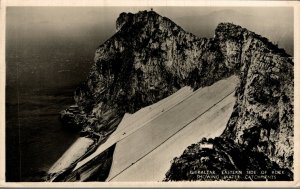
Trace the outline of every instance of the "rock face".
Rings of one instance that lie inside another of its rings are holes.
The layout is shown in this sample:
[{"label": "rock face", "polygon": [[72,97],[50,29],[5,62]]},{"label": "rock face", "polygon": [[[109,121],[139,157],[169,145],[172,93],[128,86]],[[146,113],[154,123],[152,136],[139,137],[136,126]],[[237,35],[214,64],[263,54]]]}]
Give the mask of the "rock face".
[{"label": "rock face", "polygon": [[[229,154],[234,149],[262,154],[270,166],[270,162],[281,168],[293,169],[293,59],[282,50],[264,38],[239,26],[228,23],[219,24],[215,32],[215,37],[211,39],[199,38],[185,31],[167,18],[163,17],[152,11],[143,11],[136,14],[122,13],[116,23],[117,32],[96,50],[95,61],[86,82],[76,90],[74,98],[80,114],[63,114],[62,116],[69,124],[80,125],[84,132],[95,132],[103,136],[114,131],[126,112],[133,113],[141,108],[154,103],[172,94],[182,87],[188,85],[195,89],[210,85],[219,80],[234,74],[239,75],[240,83],[236,92],[237,100],[233,112],[226,129],[220,138],[222,142],[230,141],[232,148],[226,148]],[[186,156],[176,159],[169,172],[166,180],[174,180],[174,167],[182,166]],[[192,167],[187,166],[184,170],[188,172]],[[196,161],[198,157],[193,158],[189,162]],[[213,152],[218,153],[214,147]],[[221,157],[218,161],[222,161]]]},{"label": "rock face", "polygon": [[[292,58],[274,44],[270,43],[267,39],[245,29],[231,24],[220,24],[216,30],[216,37],[219,42],[219,47],[226,58],[225,62],[227,66],[235,67],[240,78],[240,83],[236,91],[237,100],[233,112],[225,130],[220,139],[212,140],[211,143],[217,143],[216,147],[209,154],[201,150],[192,162],[188,161],[185,153],[195,153],[194,146],[200,148],[200,144],[196,144],[192,146],[179,158],[175,158],[172,167],[166,176],[166,180],[181,180],[178,178],[194,179],[195,175],[189,175],[188,170],[193,169],[193,165],[199,156],[207,160],[207,162],[215,165],[219,164],[225,168],[230,165],[233,170],[264,170],[269,172],[273,169],[285,169],[285,174],[276,177],[278,179],[289,180],[293,179],[292,175],[293,165],[293,119],[294,115],[293,106],[293,84],[293,71],[294,67]],[[217,148],[223,148],[227,155],[232,161],[225,161],[222,154]],[[182,171],[180,176],[176,175],[175,172],[182,169],[184,166],[186,171]],[[234,178],[228,180],[247,180],[244,176],[238,179]],[[213,163],[215,157],[211,155],[216,153],[219,158]],[[198,169],[206,169],[205,165],[199,165]],[[234,166],[240,161],[249,163],[241,164]],[[245,156],[243,161],[238,158],[238,156]],[[217,166],[210,168],[213,170],[218,170]]]},{"label": "rock face", "polygon": [[[254,149],[267,155],[271,160],[276,162],[282,167],[292,169],[293,163],[293,107],[293,83],[293,62],[291,58],[281,50],[266,40],[241,28],[229,29],[233,32],[225,42],[228,56],[232,56],[232,62],[237,60],[241,65],[239,73],[241,82],[236,91],[237,101],[232,115],[229,121],[227,128],[222,136],[231,139],[246,148]],[[226,31],[217,29],[216,36],[223,36]]]},{"label": "rock face", "polygon": [[201,39],[185,31],[170,20],[157,14],[153,11],[145,11],[135,14],[127,13],[122,13],[117,21],[117,33],[98,48],[95,55],[95,64],[92,68],[87,81],[75,93],[75,100],[80,109],[88,114],[85,121],[75,122],[78,124],[84,124],[84,130],[92,130],[98,132],[106,131],[115,129],[121,118],[125,112],[133,113],[141,108],[154,103],[170,95],[182,87],[188,85],[196,89],[200,87],[209,85],[220,79],[228,76],[232,74],[234,70],[224,64],[224,58],[214,39]]}]

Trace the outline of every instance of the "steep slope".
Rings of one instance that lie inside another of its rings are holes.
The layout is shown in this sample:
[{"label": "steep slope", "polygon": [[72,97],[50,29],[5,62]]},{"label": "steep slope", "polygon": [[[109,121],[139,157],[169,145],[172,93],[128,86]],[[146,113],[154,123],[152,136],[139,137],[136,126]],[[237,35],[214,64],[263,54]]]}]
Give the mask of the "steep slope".
[{"label": "steep slope", "polygon": [[[191,147],[179,158],[175,158],[172,167],[166,176],[166,180],[197,180],[197,174],[191,175],[188,173],[197,157],[205,157],[206,163],[201,164],[196,169],[208,169],[220,171],[220,167],[225,169],[240,170],[246,172],[246,170],[258,170],[267,171],[269,176],[272,175],[272,170],[284,170],[283,174],[276,175],[277,179],[288,180],[293,179],[292,175],[293,167],[293,118],[294,114],[293,109],[293,62],[292,58],[267,40],[243,28],[229,24],[220,24],[216,30],[216,36],[219,40],[220,49],[226,57],[227,63],[231,65],[240,64],[238,73],[241,81],[237,89],[236,94],[237,100],[233,112],[225,130],[221,137],[214,140],[210,140],[210,143],[214,144],[215,148],[209,152],[205,149],[194,155],[195,160],[191,162],[186,160],[192,158],[184,155],[201,147],[201,142]],[[239,178],[233,178],[228,180],[248,180],[243,176]],[[257,180],[272,180],[272,178],[260,178]],[[185,167],[185,171],[178,171],[183,167]],[[207,180],[202,177],[198,180]],[[219,150],[223,149],[224,153]]]},{"label": "steep slope", "polygon": [[[216,29],[215,37],[210,39],[199,38],[185,31],[167,18],[163,17],[152,11],[141,11],[136,14],[122,13],[117,20],[117,32],[96,50],[95,61],[86,82],[76,90],[74,100],[79,109],[75,111],[66,110],[62,112],[62,120],[69,124],[82,129],[82,134],[92,137],[96,136],[99,144],[103,143],[117,127],[125,113],[133,113],[170,95],[185,86],[190,86],[194,89],[210,85],[219,80],[235,74],[239,77],[240,81],[235,95],[237,99],[233,113],[221,138],[215,140],[208,140],[216,147],[209,153],[200,153],[209,165],[211,154],[215,154],[217,163],[211,163],[212,167],[233,167],[238,170],[254,169],[256,164],[269,169],[276,167],[286,169],[289,180],[293,166],[293,59],[281,49],[264,38],[239,26],[228,23],[220,23]],[[175,160],[165,180],[180,180],[191,179],[188,174],[199,157],[190,157],[187,162],[187,155],[183,155]],[[240,160],[233,157],[237,152],[250,157],[249,164],[238,167],[236,161]],[[187,148],[186,153],[201,146],[201,142],[192,148]],[[207,169],[203,163],[196,169]],[[220,153],[220,148],[225,149]],[[262,157],[257,159],[256,155]]]},{"label": "steep slope", "polygon": [[[163,111],[160,116],[150,121],[140,129],[134,133],[119,141],[116,145],[113,157],[113,161],[107,181],[162,181],[166,172],[169,168],[170,162],[176,155],[180,155],[185,148],[192,143],[197,142],[200,137],[209,136],[218,136],[222,133],[231,114],[235,100],[234,93],[238,80],[236,76],[231,77],[221,80],[208,87],[201,88],[195,91],[190,95],[171,109]],[[140,119],[138,117],[136,121]],[[143,170],[142,172],[138,170]]]},{"label": "steep slope", "polygon": [[[95,63],[91,69],[90,73],[86,82],[81,85],[75,92],[74,98],[76,104],[61,112],[61,118],[64,123],[75,129],[80,129],[83,136],[93,138],[95,142],[83,157],[94,152],[98,146],[105,142],[117,127],[125,113],[133,113],[146,106],[154,103],[172,94],[184,86],[190,86],[195,89],[213,84],[214,82],[232,75],[234,71],[231,67],[227,67],[224,61],[224,57],[218,47],[218,43],[213,39],[199,38],[185,31],[167,18],[163,17],[152,11],[141,11],[136,14],[126,13],[122,13],[117,20],[117,32],[96,50],[95,59]],[[64,171],[68,170],[78,161],[83,158],[80,158]],[[50,176],[57,173],[52,173]]]},{"label": "steep slope", "polygon": [[136,14],[126,13],[122,13],[117,21],[117,33],[98,48],[95,55],[95,64],[92,68],[88,79],[75,93],[75,100],[80,110],[85,113],[75,115],[63,114],[63,120],[74,125],[81,125],[85,131],[91,130],[100,133],[114,130],[125,112],[132,113],[143,107],[154,103],[168,96],[184,86],[189,85],[196,89],[200,87],[209,85],[220,79],[230,75],[234,72],[224,64],[224,58],[217,45],[213,39],[201,39],[185,31],[170,20],[157,14],[153,11],[143,11]]},{"label": "steep slope", "polygon": [[[272,44],[267,42],[266,39],[257,36],[251,37],[247,37],[248,32],[244,31],[242,41],[240,48],[241,53],[239,62],[241,62],[240,78],[242,82],[238,88],[236,96],[238,97],[234,111],[229,122],[226,130],[222,136],[231,139],[247,148],[257,148],[258,151],[266,154],[269,158],[277,163],[282,167],[292,169],[293,157],[293,118],[294,114],[293,109],[293,92],[294,88],[293,78],[294,76],[293,71],[294,67],[292,58]],[[235,36],[241,29],[237,30],[231,29],[234,33],[229,37],[237,39],[240,37]],[[221,31],[217,30],[216,36],[223,36],[225,31]],[[231,40],[227,40],[226,43],[231,43]]]}]

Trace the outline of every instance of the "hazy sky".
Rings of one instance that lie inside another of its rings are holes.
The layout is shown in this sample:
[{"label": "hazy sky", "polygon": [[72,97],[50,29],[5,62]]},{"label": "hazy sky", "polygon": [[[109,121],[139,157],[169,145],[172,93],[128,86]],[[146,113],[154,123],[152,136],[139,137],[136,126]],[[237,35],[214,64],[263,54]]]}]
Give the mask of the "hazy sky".
[{"label": "hazy sky", "polygon": [[[115,32],[115,21],[121,12],[131,12],[135,13],[141,10],[150,10],[150,7],[10,7],[7,9],[6,42],[7,52],[6,56],[7,76],[7,86],[14,88],[18,86],[25,89],[29,86],[37,89],[51,87],[77,85],[85,79],[93,61],[95,49],[106,40],[110,38]],[[217,24],[221,22],[231,22],[242,26],[270,39],[281,47],[285,48],[289,54],[293,54],[293,8],[261,8],[237,7],[233,8],[211,7],[153,7],[155,11],[164,16],[169,18],[189,32],[201,37],[212,37]]]},{"label": "hazy sky", "polygon": [[[150,9],[149,7],[61,7],[10,7],[7,11],[7,16],[8,28],[10,32],[12,30],[20,34],[20,30],[25,37],[32,38],[45,37],[45,33],[48,35],[54,35],[70,37],[93,36],[99,36],[99,42],[107,39],[115,30],[115,21],[121,12],[131,12],[135,13],[141,10]],[[168,17],[187,30],[191,29],[194,34],[200,36],[209,35],[200,33],[200,29],[216,23],[227,21],[246,27],[258,33],[262,32],[267,35],[273,33],[281,33],[283,37],[293,31],[293,13],[292,8],[248,8],[238,7],[234,8],[200,7],[154,7],[154,10],[163,16]],[[278,28],[275,30],[268,30],[271,28]],[[210,35],[214,35],[212,30]],[[195,30],[194,28],[200,28]]]}]

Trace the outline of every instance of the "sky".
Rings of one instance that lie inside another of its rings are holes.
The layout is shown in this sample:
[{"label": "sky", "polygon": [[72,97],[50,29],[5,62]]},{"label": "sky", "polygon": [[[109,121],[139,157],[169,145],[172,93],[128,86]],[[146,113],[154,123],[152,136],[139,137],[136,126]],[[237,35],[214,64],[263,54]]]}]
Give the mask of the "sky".
[{"label": "sky", "polygon": [[[112,36],[116,31],[115,27],[117,18],[121,12],[130,12],[135,13],[141,10],[150,10],[151,7],[8,7],[6,18],[6,62],[7,84],[8,88],[13,90],[17,87],[22,90],[37,90],[45,88],[51,88],[77,85],[85,80],[92,64],[96,48]],[[161,15],[169,18],[186,30],[200,37],[213,37],[215,28],[219,22],[231,22],[239,25],[270,39],[270,40],[286,50],[289,54],[293,55],[293,12],[292,8],[285,8],[263,7],[261,8],[249,7],[153,7],[154,10]]]},{"label": "sky", "polygon": [[[115,21],[121,12],[131,12],[135,13],[141,10],[150,10],[150,7],[9,7],[7,11],[7,24],[9,32],[13,31],[18,35],[23,35],[28,38],[44,38],[46,34],[51,36],[76,37],[80,37],[97,36],[100,44],[115,32]],[[210,35],[207,33],[201,33],[201,28],[205,27],[225,21],[233,22],[256,32],[271,36],[270,32],[281,33],[282,36],[277,35],[275,36],[284,37],[283,35],[289,35],[293,30],[293,12],[291,8],[282,8],[268,7],[264,8],[238,7],[233,8],[211,7],[153,7],[156,12],[171,19],[176,23],[198,36]],[[213,35],[214,27],[209,34]],[[269,30],[274,28],[278,28],[275,30]]]}]

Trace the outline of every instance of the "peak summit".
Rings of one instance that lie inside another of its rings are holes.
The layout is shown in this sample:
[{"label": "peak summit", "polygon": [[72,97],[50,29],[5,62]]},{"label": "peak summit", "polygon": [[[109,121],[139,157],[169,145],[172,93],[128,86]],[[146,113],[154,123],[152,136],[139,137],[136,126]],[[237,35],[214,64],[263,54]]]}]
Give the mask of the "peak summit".
[{"label": "peak summit", "polygon": [[167,18],[160,15],[156,12],[152,10],[149,11],[145,10],[144,11],[140,11],[134,14],[132,13],[126,13],[124,12],[120,14],[116,22],[116,28],[118,32],[124,25],[130,26],[137,25],[152,25],[152,27],[155,27],[159,25],[159,23],[164,23],[164,25],[170,26],[174,26],[176,25],[174,22]]},{"label": "peak summit", "polygon": [[126,23],[131,24],[129,23],[144,22],[153,20],[163,17],[161,16],[155,12],[153,11],[149,11],[145,10],[143,11],[139,11],[139,12],[135,14],[131,13],[126,13],[124,12],[120,14],[117,20],[117,22],[116,29],[118,30],[122,28],[122,26],[126,24]]}]

